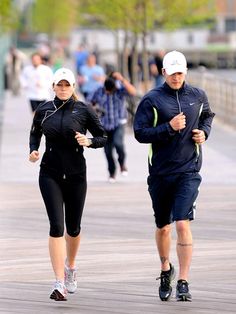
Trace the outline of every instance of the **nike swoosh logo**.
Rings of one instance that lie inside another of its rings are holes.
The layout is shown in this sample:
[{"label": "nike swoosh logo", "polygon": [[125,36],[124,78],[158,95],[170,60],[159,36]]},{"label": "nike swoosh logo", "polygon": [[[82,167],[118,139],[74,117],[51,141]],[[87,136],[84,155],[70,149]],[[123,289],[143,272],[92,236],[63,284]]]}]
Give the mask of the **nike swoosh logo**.
[{"label": "nike swoosh logo", "polygon": [[195,104],[194,102],[192,103],[188,104],[191,106]]},{"label": "nike swoosh logo", "polygon": [[79,112],[77,111],[72,111],[72,114]]}]

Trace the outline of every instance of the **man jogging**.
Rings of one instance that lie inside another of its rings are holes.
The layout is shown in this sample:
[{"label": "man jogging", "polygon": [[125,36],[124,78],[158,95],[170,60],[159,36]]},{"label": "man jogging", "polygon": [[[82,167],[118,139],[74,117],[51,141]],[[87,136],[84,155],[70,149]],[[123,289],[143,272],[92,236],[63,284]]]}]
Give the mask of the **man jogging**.
[{"label": "man jogging", "polygon": [[144,96],[139,105],[134,120],[134,126],[135,138],[141,143],[150,143],[148,186],[154,212],[156,227],[156,243],[161,263],[159,295],[162,301],[168,301],[172,292],[171,282],[175,275],[175,268],[170,262],[171,230],[171,223],[175,221],[177,237],[176,247],[179,265],[178,279],[176,289],[176,300],[181,301],[191,301],[192,297],[189,290],[188,278],[192,255],[192,235],[189,222],[194,219],[196,200],[201,180],[199,172],[202,164],[202,155],[201,146],[209,136],[214,115],[210,108],[207,97],[204,91],[189,85],[185,81],[187,70],[187,64],[185,56],[179,51],[171,51],[164,56],[162,70],[166,82],[161,86],[153,89]]}]

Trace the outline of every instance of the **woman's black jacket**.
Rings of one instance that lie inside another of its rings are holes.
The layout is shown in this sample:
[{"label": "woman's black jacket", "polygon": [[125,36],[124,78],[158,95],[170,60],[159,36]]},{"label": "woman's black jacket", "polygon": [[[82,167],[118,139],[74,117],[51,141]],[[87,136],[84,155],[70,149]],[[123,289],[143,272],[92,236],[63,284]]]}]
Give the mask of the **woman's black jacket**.
[{"label": "woman's black jacket", "polygon": [[43,102],[36,110],[30,134],[30,152],[39,150],[42,134],[45,134],[46,144],[46,148],[41,163],[41,168],[47,171],[63,177],[76,174],[85,173],[86,169],[86,163],[83,154],[84,148],[80,146],[75,138],[76,131],[85,134],[88,130],[92,135],[91,140],[92,144],[88,147],[95,148],[103,147],[106,142],[106,134],[97,116],[91,107],[79,101],[75,101],[72,97],[68,100],[64,102],[56,97],[53,101]]}]

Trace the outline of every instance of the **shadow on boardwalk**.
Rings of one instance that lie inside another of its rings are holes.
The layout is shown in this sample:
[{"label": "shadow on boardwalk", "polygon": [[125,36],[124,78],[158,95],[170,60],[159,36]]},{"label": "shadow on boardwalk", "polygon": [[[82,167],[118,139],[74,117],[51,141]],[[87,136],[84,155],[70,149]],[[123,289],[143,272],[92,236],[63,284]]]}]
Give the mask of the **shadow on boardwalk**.
[{"label": "shadow on boardwalk", "polygon": [[[236,288],[236,237],[235,233],[236,215],[236,132],[221,126],[215,121],[211,137],[204,147],[204,166],[202,170],[203,181],[198,201],[197,220],[192,224],[194,239],[194,253],[190,277],[193,303],[177,303],[174,298],[169,302],[161,302],[157,296],[157,283],[155,279],[159,274],[159,265],[154,240],[154,225],[151,206],[146,185],[148,147],[135,141],[131,130],[127,130],[126,143],[128,158],[129,176],[125,178],[118,177],[117,184],[108,184],[105,160],[103,150],[86,150],[89,189],[82,224],[82,243],[78,258],[79,274],[79,288],[77,293],[69,297],[68,302],[56,303],[48,298],[53,280],[53,276],[49,260],[47,246],[48,222],[37,184],[38,166],[28,162],[28,136],[32,117],[25,97],[12,98],[8,93],[5,102],[1,152],[0,185],[0,242],[1,246],[0,265],[0,313],[75,313],[88,314],[101,313],[106,314],[117,313],[121,314],[178,313],[185,311],[192,314],[200,313],[217,314],[236,312],[235,292]],[[172,250],[172,263],[177,264],[174,244]]]}]

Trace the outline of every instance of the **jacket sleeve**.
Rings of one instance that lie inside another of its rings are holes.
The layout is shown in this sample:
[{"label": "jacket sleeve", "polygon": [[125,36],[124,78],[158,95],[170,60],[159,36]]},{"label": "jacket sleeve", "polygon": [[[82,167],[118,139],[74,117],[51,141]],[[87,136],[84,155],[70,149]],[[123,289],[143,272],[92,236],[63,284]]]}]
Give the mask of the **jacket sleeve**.
[{"label": "jacket sleeve", "polygon": [[142,99],[137,109],[134,120],[134,134],[136,139],[141,143],[153,143],[159,141],[167,141],[175,135],[176,133],[170,126],[169,122],[161,123],[158,122],[158,111],[156,107],[152,104],[150,99],[146,97]]},{"label": "jacket sleeve", "polygon": [[205,92],[203,90],[203,94],[202,103],[203,105],[202,110],[199,117],[199,125],[198,127],[199,129],[204,131],[206,138],[207,139],[210,133],[211,129],[212,122],[215,115],[216,114],[212,112],[210,107],[209,104],[208,99]]},{"label": "jacket sleeve", "polygon": [[30,153],[35,150],[37,151],[40,145],[42,134],[41,121],[40,117],[40,113],[36,110],[31,128],[30,132],[29,145],[30,149]]},{"label": "jacket sleeve", "polygon": [[88,122],[88,129],[91,134],[92,134],[93,138],[91,138],[92,144],[88,147],[93,148],[98,148],[102,147],[106,144],[107,138],[106,132],[100,122],[99,118],[91,107],[90,105],[87,106]]}]

